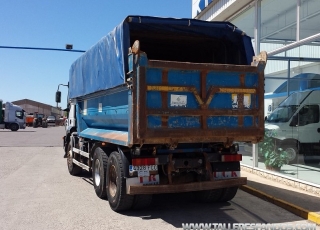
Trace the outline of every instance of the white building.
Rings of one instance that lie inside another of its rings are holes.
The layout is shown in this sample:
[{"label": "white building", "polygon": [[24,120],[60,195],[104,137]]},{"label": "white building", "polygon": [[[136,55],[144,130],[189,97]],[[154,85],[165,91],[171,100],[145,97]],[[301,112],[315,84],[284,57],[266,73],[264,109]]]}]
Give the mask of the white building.
[{"label": "white building", "polygon": [[[253,46],[256,54],[263,50],[268,52],[268,61],[265,73],[265,92],[275,95],[273,92],[282,84],[284,96],[289,95],[291,91],[320,87],[320,56],[320,0],[192,0],[192,17],[197,19],[209,21],[229,21],[252,38]],[[285,165],[280,172],[284,177],[295,180],[301,180],[320,188],[320,174],[319,170],[320,156],[320,150],[316,150],[320,145],[315,144],[313,150],[307,154],[301,151],[301,144],[298,139],[295,147],[298,151],[298,158],[296,164]],[[258,154],[258,145],[252,147],[244,146],[248,152],[243,151],[243,165],[258,170],[267,170]],[[306,161],[308,154],[317,160],[313,162]],[[315,123],[313,128],[320,128],[320,123]],[[306,76],[312,76],[306,84]],[[304,133],[298,133],[298,137]],[[319,136],[320,142],[320,131]]]}]

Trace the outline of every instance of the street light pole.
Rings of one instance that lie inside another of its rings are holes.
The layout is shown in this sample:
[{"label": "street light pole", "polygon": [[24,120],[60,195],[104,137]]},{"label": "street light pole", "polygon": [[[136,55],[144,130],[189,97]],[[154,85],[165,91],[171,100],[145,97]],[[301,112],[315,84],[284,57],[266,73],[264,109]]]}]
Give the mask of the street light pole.
[{"label": "street light pole", "polygon": [[81,50],[76,50],[70,49],[70,47],[69,46],[64,49],[48,48],[32,47],[23,47],[7,46],[0,46],[0,48],[5,49],[21,49],[34,50],[51,51],[57,51],[74,52],[78,52],[83,53],[87,51]]}]

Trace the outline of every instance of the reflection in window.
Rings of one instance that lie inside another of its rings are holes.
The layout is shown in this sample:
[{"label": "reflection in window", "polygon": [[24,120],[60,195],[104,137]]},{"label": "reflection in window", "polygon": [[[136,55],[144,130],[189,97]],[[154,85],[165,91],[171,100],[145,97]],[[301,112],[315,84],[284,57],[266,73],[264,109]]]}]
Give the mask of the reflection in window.
[{"label": "reflection in window", "polygon": [[317,105],[305,105],[299,112],[299,126],[302,126],[314,123],[318,123],[319,121],[319,106]]},{"label": "reflection in window", "polygon": [[268,123],[284,122],[288,122],[291,118],[298,108],[300,106],[296,105],[293,105],[289,106],[282,106],[275,109],[269,116],[266,121]]},{"label": "reflection in window", "polygon": [[300,105],[302,102],[312,91],[304,91],[302,92],[294,93],[292,94],[282,102],[278,105],[281,106],[287,106],[296,105]]},{"label": "reflection in window", "polygon": [[[300,91],[305,89],[318,88],[320,87],[320,76],[319,74],[311,73],[302,73],[293,77],[289,80],[289,92]],[[288,81],[286,81],[280,85],[274,92],[275,93],[282,93],[287,92],[287,87]]]},{"label": "reflection in window", "polygon": [[279,105],[268,117],[266,121],[267,122],[271,123],[282,122],[288,122],[297,110],[302,102],[312,91],[302,91],[304,92],[294,93],[292,94],[282,102]]}]

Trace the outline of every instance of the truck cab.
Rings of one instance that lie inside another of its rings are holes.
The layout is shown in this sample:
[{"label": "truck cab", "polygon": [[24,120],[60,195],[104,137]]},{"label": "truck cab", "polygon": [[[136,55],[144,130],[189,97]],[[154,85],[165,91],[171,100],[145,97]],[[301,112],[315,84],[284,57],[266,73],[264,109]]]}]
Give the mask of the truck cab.
[{"label": "truck cab", "polygon": [[15,105],[10,102],[6,102],[5,104],[5,108],[3,110],[2,101],[1,99],[0,101],[0,106],[1,110],[0,117],[0,129],[11,129],[11,131],[16,131],[20,129],[25,129],[26,125],[26,114],[24,110],[19,106]]},{"label": "truck cab", "polygon": [[[76,132],[76,102],[71,100],[70,100],[68,104],[68,109],[67,107],[68,114],[67,118],[65,121],[66,136],[63,137],[63,146],[65,153],[67,152],[67,148],[70,141],[70,137],[71,133]],[[65,156],[66,158],[66,155]]]},{"label": "truck cab", "polygon": [[320,105],[320,90],[305,90],[307,91],[297,92],[292,94],[279,105],[268,117],[265,124],[265,131],[267,136],[272,136],[275,140],[277,148],[281,148],[287,152],[289,156],[289,163],[298,163],[299,153],[304,155],[304,159],[308,160],[320,157],[319,145],[320,135],[319,111]]}]

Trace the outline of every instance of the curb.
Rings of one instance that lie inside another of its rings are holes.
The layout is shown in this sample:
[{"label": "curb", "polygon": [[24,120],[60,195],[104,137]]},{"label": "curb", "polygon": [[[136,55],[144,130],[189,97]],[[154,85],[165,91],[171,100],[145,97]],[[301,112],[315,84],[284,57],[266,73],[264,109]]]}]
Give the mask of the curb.
[{"label": "curb", "polygon": [[303,208],[288,202],[272,196],[261,191],[251,187],[247,185],[244,185],[240,186],[240,189],[248,193],[267,201],[276,205],[298,216],[302,217],[302,218],[313,222],[317,224],[318,225],[320,225],[320,216],[318,213],[312,212]]}]

